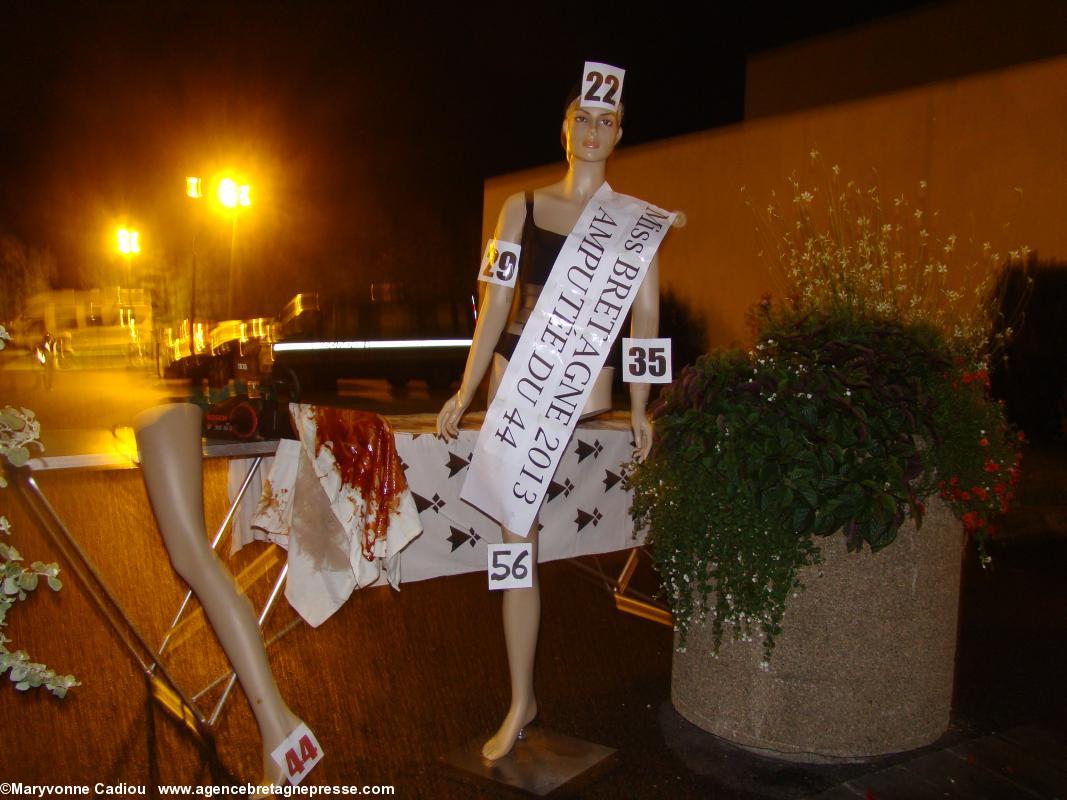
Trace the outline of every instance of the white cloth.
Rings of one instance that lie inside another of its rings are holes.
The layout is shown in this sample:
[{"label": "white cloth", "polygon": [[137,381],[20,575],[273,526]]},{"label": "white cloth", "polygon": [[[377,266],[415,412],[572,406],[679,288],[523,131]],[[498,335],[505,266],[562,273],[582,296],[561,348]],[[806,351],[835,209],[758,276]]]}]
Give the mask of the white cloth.
[{"label": "white cloth", "polygon": [[[400,516],[402,520],[396,542],[391,520],[383,572],[365,573],[370,583],[356,579],[350,553],[358,554],[363,532],[343,528],[302,443],[283,439],[264,485],[255,519],[255,537],[288,546],[290,568],[286,595],[293,607],[312,625],[318,625],[342,605],[356,587],[390,584],[486,570],[488,544],[501,542],[500,526],[458,497],[478,433],[477,427],[461,430],[458,439],[447,443],[433,435],[435,416],[427,414],[408,417],[392,417],[397,451],[403,464],[409,488]],[[643,543],[643,535],[635,535],[629,511],[631,497],[621,481],[622,467],[630,458],[633,439],[626,414],[581,423],[570,440],[540,512],[541,537],[539,553],[541,562],[629,549]],[[242,473],[232,480],[239,486],[249,460],[231,460],[231,473]],[[412,515],[421,522],[422,534],[413,539]],[[471,413],[464,422],[476,427],[481,417]]]},{"label": "white cloth", "polygon": [[[631,459],[633,436],[627,419],[581,423],[571,438],[549,486],[538,519],[540,525],[539,558],[541,562],[628,549],[643,543],[634,536],[633,522],[629,513],[630,497],[621,480],[623,464]],[[415,425],[397,420],[397,448],[405,464],[408,480],[422,519],[424,534],[403,553],[404,581],[412,581],[487,569],[487,545],[501,542],[500,525],[460,498],[460,492],[475,446],[478,430],[461,429],[458,439],[445,443],[431,433],[419,433]]]},{"label": "white cloth", "polygon": [[260,537],[287,547],[289,570],[286,587],[287,600],[310,625],[317,626],[343,605],[353,591],[385,580],[396,589],[400,581],[400,552],[423,530],[411,492],[406,488],[396,494],[394,506],[390,508],[385,537],[373,542],[369,559],[363,552],[363,521],[379,510],[369,508],[359,489],[344,482],[330,447],[318,447],[316,422],[313,407],[294,404],[292,414],[301,442],[281,441],[251,524]]}]

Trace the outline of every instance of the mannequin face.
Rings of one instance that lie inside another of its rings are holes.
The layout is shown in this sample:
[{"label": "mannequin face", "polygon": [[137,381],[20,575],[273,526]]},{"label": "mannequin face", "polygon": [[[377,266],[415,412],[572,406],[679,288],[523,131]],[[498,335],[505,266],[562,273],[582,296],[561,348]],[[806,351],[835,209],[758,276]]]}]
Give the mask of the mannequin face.
[{"label": "mannequin face", "polygon": [[568,159],[575,158],[582,161],[594,162],[606,160],[611,154],[621,137],[622,133],[617,112],[600,109],[578,107],[576,102],[568,109],[562,128]]}]

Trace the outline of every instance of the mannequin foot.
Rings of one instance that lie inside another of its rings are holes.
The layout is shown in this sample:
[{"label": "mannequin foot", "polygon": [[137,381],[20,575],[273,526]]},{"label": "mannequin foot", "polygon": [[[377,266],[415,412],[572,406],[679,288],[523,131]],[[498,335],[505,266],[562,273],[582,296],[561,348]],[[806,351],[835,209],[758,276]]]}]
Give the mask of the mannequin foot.
[{"label": "mannequin foot", "polygon": [[525,726],[530,724],[537,715],[536,701],[531,701],[529,705],[512,705],[499,729],[485,744],[482,749],[482,757],[490,761],[494,761],[504,757],[512,750],[516,740],[523,738]]}]

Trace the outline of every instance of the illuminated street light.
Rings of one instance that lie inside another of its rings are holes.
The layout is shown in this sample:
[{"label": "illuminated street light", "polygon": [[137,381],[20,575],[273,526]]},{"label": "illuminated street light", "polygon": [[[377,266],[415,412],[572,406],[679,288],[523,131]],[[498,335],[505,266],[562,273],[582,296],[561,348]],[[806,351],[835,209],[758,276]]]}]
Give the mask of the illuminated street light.
[{"label": "illuminated street light", "polygon": [[118,229],[117,234],[117,251],[125,257],[127,269],[127,291],[132,293],[132,257],[140,253],[139,231],[128,229],[123,227]]},{"label": "illuminated street light", "polygon": [[227,177],[219,181],[217,192],[217,198],[220,204],[232,211],[230,252],[229,259],[228,316],[233,318],[233,298],[235,281],[234,258],[234,249],[236,234],[236,225],[239,208],[251,206],[250,187],[246,184],[239,184],[234,179]]},{"label": "illuminated street light", "polygon": [[128,229],[124,227],[118,230],[117,235],[117,243],[118,251],[124,255],[129,256],[140,253],[139,234],[137,231]]},{"label": "illuminated street light", "polygon": [[218,200],[224,207],[235,210],[239,207],[245,207],[250,206],[250,187],[246,184],[239,184],[231,178],[224,178],[219,183],[217,193]]}]

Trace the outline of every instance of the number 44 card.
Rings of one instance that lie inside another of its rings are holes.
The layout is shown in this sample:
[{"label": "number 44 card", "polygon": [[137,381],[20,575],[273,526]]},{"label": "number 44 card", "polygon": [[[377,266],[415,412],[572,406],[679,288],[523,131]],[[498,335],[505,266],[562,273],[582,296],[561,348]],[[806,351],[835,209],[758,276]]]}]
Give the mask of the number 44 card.
[{"label": "number 44 card", "polygon": [[323,755],[323,751],[317,740],[306,724],[302,724],[287,737],[271,754],[274,761],[284,769],[290,783],[295,786],[300,784],[307,774],[321,759]]},{"label": "number 44 card", "polygon": [[671,340],[667,338],[651,338],[647,339],[623,338],[623,378],[625,382],[644,383],[672,383],[671,356]]}]

